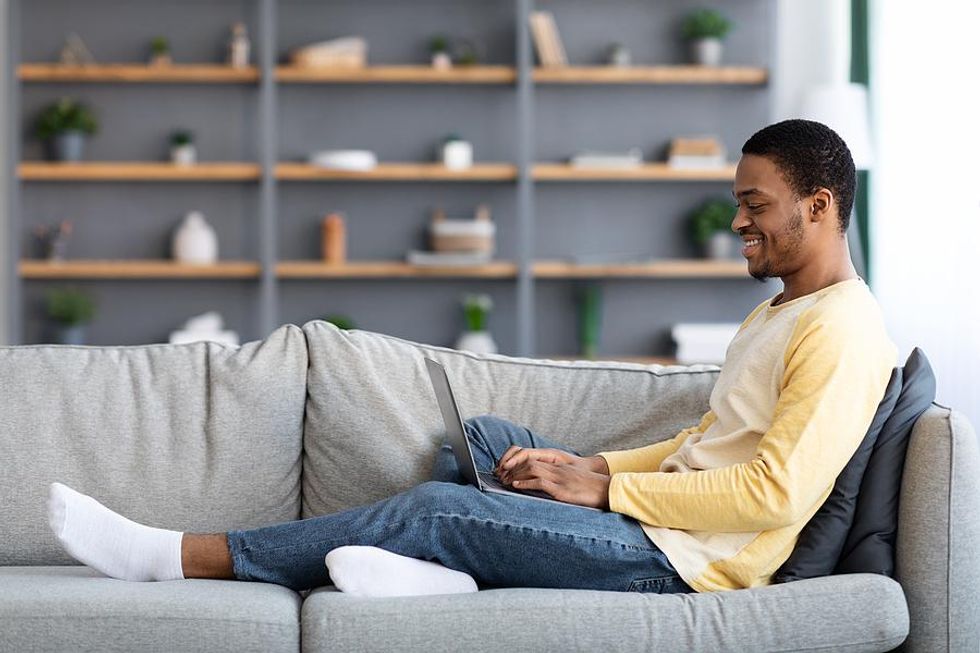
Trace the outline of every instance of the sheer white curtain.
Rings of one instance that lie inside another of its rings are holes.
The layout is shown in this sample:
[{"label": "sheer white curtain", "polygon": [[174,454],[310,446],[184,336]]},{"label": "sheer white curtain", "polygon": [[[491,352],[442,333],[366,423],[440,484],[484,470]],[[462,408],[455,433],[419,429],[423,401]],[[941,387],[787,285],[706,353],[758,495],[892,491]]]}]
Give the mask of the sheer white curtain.
[{"label": "sheer white curtain", "polygon": [[937,401],[965,413],[980,431],[980,107],[980,43],[975,30],[980,21],[980,1],[936,0],[927,3],[872,0],[870,21],[872,127],[877,145],[877,161],[873,172],[871,205],[871,282],[903,360],[914,346],[920,346],[929,358],[937,375]]}]

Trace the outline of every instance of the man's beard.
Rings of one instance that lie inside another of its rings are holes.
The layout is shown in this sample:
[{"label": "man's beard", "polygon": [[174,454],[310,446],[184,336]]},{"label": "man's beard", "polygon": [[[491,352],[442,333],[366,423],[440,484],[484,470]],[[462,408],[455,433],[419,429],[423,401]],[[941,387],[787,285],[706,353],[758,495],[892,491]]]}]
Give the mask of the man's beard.
[{"label": "man's beard", "polygon": [[[803,239],[803,226],[802,211],[798,205],[790,220],[788,226],[780,235],[780,240],[787,244],[783,259],[791,255],[795,255],[801,248]],[[781,276],[782,272],[773,261],[771,257],[773,242],[769,241],[767,245],[766,258],[757,269],[749,268],[750,275],[758,281],[763,282],[769,278]]]}]

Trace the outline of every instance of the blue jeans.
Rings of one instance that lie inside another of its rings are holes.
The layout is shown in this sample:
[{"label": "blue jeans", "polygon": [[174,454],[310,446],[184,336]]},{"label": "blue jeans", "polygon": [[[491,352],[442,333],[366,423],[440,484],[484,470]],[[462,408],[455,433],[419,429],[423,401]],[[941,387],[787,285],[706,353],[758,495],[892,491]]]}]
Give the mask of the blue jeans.
[{"label": "blue jeans", "polygon": [[[588,510],[573,505],[484,492],[463,480],[450,447],[445,441],[437,453],[431,480],[374,503],[326,515],[249,530],[229,530],[227,537],[236,579],[279,584],[300,591],[331,583],[324,559],[327,552],[342,545],[375,546],[404,556],[435,561],[446,567],[471,574],[481,589],[501,587],[533,587],[664,593],[694,592],[678,575],[664,554],[649,540],[636,520],[620,513]],[[578,454],[572,450],[503,419],[486,415],[466,420],[465,425],[478,470],[492,471],[498,459],[513,443],[525,448],[554,448]]]}]

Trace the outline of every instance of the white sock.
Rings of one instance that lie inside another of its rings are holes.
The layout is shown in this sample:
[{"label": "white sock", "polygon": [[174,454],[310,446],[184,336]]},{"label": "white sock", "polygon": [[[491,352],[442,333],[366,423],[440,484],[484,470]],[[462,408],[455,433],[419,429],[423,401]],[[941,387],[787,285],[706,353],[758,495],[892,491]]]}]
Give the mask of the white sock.
[{"label": "white sock", "polygon": [[326,554],[325,560],[331,580],[338,589],[344,592],[360,596],[378,597],[452,594],[479,591],[474,578],[466,573],[450,569],[436,562],[403,556],[377,547],[349,545],[335,548]]},{"label": "white sock", "polygon": [[91,497],[80,493],[60,483],[51,483],[47,505],[49,525],[64,548],[75,559],[113,578],[134,581],[158,581],[183,579],[181,556],[182,532],[150,527],[132,521],[112,511]]}]

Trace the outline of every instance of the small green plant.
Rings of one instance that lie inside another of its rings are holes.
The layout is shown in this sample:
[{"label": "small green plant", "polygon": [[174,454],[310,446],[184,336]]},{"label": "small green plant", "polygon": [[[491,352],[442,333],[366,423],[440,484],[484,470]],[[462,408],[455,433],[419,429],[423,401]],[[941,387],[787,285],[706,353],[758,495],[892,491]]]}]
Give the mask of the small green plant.
[{"label": "small green plant", "polygon": [[714,199],[705,202],[692,213],[691,218],[692,234],[695,241],[700,244],[706,243],[713,233],[720,231],[730,231],[732,222],[737,211],[737,207],[730,200]]},{"label": "small green plant", "polygon": [[50,289],[46,295],[46,311],[49,318],[57,323],[67,326],[74,326],[88,323],[92,319],[95,309],[95,302],[86,292],[70,287],[63,287]]},{"label": "small green plant", "polygon": [[602,306],[602,291],[600,285],[590,282],[579,289],[580,313],[580,340],[582,356],[587,359],[594,359],[597,353],[601,330]]},{"label": "small green plant", "polygon": [[460,65],[467,66],[476,65],[479,61],[479,55],[476,46],[472,41],[465,39],[460,39],[456,45],[453,59]]},{"label": "small green plant", "polygon": [[431,37],[429,44],[430,53],[435,54],[449,51],[449,41],[448,37],[442,34]]},{"label": "small green plant", "polygon": [[343,330],[351,330],[356,328],[354,321],[350,317],[343,315],[330,315],[323,317],[323,320],[330,323]]},{"label": "small green plant", "polygon": [[177,130],[172,133],[170,138],[171,146],[178,147],[192,144],[194,139],[194,133],[188,130]]},{"label": "small green plant", "polygon": [[88,107],[69,98],[63,98],[58,101],[44,108],[38,116],[35,127],[36,135],[42,140],[46,140],[56,135],[67,132],[75,131],[90,135],[95,133],[99,127],[94,115]]},{"label": "small green plant", "polygon": [[163,36],[156,36],[151,41],[150,45],[152,54],[156,56],[168,55],[169,51],[169,40]]},{"label": "small green plant", "polygon": [[683,35],[685,39],[692,40],[710,38],[723,39],[732,27],[732,22],[716,10],[704,8],[696,10],[687,15],[683,23]]},{"label": "small green plant", "polygon": [[485,331],[486,329],[489,313],[493,306],[492,298],[486,294],[468,294],[463,296],[462,302],[465,322],[467,331]]}]

